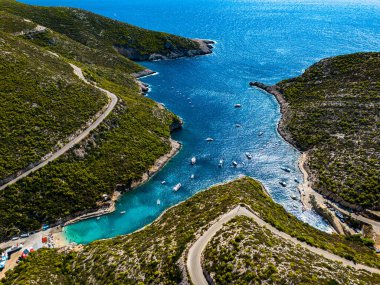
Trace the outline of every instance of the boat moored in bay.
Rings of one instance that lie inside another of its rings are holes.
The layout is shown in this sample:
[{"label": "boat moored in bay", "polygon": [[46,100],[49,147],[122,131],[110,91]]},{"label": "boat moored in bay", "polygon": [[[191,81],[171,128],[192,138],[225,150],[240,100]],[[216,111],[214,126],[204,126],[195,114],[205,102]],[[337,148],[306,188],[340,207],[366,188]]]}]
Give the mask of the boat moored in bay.
[{"label": "boat moored in bay", "polygon": [[177,184],[173,187],[173,191],[177,192],[182,186],[182,185],[183,184],[179,183]]}]

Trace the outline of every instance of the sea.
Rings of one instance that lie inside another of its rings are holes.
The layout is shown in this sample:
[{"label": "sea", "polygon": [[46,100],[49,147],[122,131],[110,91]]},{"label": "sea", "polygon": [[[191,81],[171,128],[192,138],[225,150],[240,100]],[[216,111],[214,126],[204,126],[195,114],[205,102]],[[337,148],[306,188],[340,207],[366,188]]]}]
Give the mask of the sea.
[{"label": "sea", "polygon": [[[118,20],[149,29],[171,33],[191,38],[211,39],[216,42],[214,51],[211,55],[173,60],[141,63],[158,74],[142,79],[151,87],[148,97],[163,104],[183,119],[184,123],[183,129],[172,134],[173,138],[182,143],[182,149],[164,168],[147,183],[122,196],[117,203],[116,212],[97,218],[90,219],[65,227],[64,234],[69,241],[84,244],[97,240],[134,232],[152,222],[166,209],[215,184],[229,181],[245,174],[262,182],[274,200],[299,219],[323,231],[331,232],[329,224],[312,210],[303,212],[296,180],[302,183],[302,176],[298,166],[299,152],[279,136],[276,128],[281,116],[279,105],[273,96],[249,87],[250,80],[270,84],[302,74],[306,68],[323,58],[362,51],[380,51],[380,1],[288,0],[271,1],[237,0],[111,0],[104,1],[84,0],[23,0],[24,3],[48,6],[65,6],[81,8]],[[176,193],[171,189],[179,182],[182,186]],[[190,163],[192,156],[198,160],[193,167]],[[246,157],[246,151],[252,155],[252,160]],[[223,167],[218,167],[220,159],[224,161]],[[281,181],[286,182],[286,188],[280,185]],[[241,108],[235,108],[235,104],[241,104]],[[207,142],[206,138],[212,138],[213,142]],[[232,165],[233,161],[237,162],[237,168]],[[290,168],[289,173],[281,168]]]}]

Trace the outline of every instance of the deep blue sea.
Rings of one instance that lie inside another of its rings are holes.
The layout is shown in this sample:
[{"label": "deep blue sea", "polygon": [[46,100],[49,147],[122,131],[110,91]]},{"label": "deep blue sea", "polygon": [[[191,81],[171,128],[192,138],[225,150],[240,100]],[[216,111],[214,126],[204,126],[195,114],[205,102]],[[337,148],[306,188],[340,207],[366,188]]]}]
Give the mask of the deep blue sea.
[{"label": "deep blue sea", "polygon": [[[325,57],[361,51],[380,51],[380,1],[298,1],[210,0],[110,0],[106,1],[40,0],[29,0],[25,3],[43,5],[68,6],[82,8],[119,20],[150,29],[168,32],[188,37],[211,39],[217,42],[213,55],[184,59],[144,63],[147,67],[159,73],[143,80],[151,86],[150,98],[163,103],[172,111],[182,117],[185,123],[183,130],[174,133],[173,138],[184,144],[179,154],[169,162],[165,168],[144,185],[124,195],[117,204],[117,211],[97,219],[91,219],[66,227],[65,232],[67,238],[78,243],[88,243],[95,240],[133,232],[152,222],[167,208],[214,184],[230,180],[240,175],[247,175],[259,179],[272,195],[273,199],[302,220],[322,230],[329,231],[329,227],[318,215],[311,211],[302,212],[301,202],[291,199],[293,195],[299,196],[295,179],[303,180],[297,165],[299,153],[278,135],[276,126],[280,118],[279,105],[273,97],[248,87],[248,83],[253,80],[271,84],[283,79],[300,75],[308,66]],[[171,190],[176,183],[182,183],[183,187],[177,193]],[[190,165],[191,156],[196,156],[198,161],[194,167]],[[245,158],[245,151],[253,155],[252,161]],[[224,167],[218,168],[219,159],[225,160]],[[284,172],[281,167],[291,168],[291,173]],[[235,160],[239,167],[233,168],[230,163]],[[285,181],[289,186],[281,187],[279,181]],[[215,139],[210,144],[204,140],[208,137]],[[242,108],[234,108],[234,104],[241,104]],[[164,179],[167,183],[161,184]]]}]

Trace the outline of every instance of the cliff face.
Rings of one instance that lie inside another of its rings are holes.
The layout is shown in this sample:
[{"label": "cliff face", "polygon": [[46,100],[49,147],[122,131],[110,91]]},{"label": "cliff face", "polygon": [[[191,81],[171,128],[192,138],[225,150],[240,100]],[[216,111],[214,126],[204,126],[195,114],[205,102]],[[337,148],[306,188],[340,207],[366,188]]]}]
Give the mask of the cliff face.
[{"label": "cliff face", "polygon": [[118,44],[114,45],[115,50],[122,55],[134,61],[144,61],[161,60],[174,59],[184,57],[191,57],[200,55],[204,55],[212,53],[213,46],[214,42],[209,40],[191,40],[195,43],[194,47],[186,47],[175,45],[169,42],[165,44],[163,51],[151,53],[144,53],[140,50],[136,48]]},{"label": "cliff face", "polygon": [[311,66],[299,77],[282,81],[273,86],[267,86],[253,81],[251,85],[262,89],[276,96],[281,105],[283,116],[279,125],[279,131],[290,142],[301,150],[308,150],[310,157],[307,167],[313,183],[313,188],[341,204],[358,210],[367,209],[380,209],[380,188],[378,180],[380,176],[380,157],[378,129],[379,120],[380,68],[380,52],[352,54],[325,59]]}]

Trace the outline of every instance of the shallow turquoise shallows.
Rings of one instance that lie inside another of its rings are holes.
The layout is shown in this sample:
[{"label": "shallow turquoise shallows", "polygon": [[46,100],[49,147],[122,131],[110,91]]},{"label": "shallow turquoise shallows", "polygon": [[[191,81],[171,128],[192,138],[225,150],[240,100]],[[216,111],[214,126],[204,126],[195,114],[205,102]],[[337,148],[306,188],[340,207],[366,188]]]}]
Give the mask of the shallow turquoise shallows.
[{"label": "shallow turquoise shallows", "polygon": [[[91,219],[66,227],[65,233],[68,240],[80,243],[88,243],[95,240],[133,232],[153,221],[167,208],[190,197],[195,193],[214,184],[230,180],[240,175],[248,175],[262,181],[275,200],[302,220],[320,229],[328,231],[330,227],[317,215],[311,211],[302,212],[301,202],[291,199],[293,195],[299,196],[294,178],[302,179],[297,163],[299,153],[282,139],[276,131],[276,126],[280,118],[279,106],[273,96],[248,88],[248,82],[253,80],[271,84],[283,79],[300,75],[305,68],[324,57],[360,51],[378,51],[380,46],[380,7],[375,4],[348,4],[343,1],[324,1],[317,5],[318,0],[295,2],[278,1],[220,0],[183,0],[179,1],[159,0],[110,0],[106,1],[33,0],[24,2],[41,5],[55,5],[80,7],[113,18],[150,29],[164,31],[188,37],[213,39],[217,41],[214,55],[159,62],[144,63],[148,68],[158,71],[158,75],[144,79],[151,87],[150,98],[163,103],[171,110],[183,118],[185,123],[183,129],[172,136],[183,144],[181,152],[161,171],[146,184],[123,196],[117,204],[117,211],[98,219]],[[177,193],[171,190],[176,183],[182,183],[182,187]],[[198,163],[194,166],[190,165],[191,156],[196,156]],[[250,160],[246,159],[245,152],[250,152],[254,157]],[[222,168],[218,168],[219,159],[226,161]],[[209,136],[215,140],[211,144],[205,141]],[[280,168],[287,167],[292,170],[289,174]],[[279,181],[285,181],[288,187],[281,187]],[[230,166],[234,160],[239,164],[236,168]],[[234,108],[234,104],[241,104],[242,108]],[[167,183],[161,184],[164,179]]]}]

